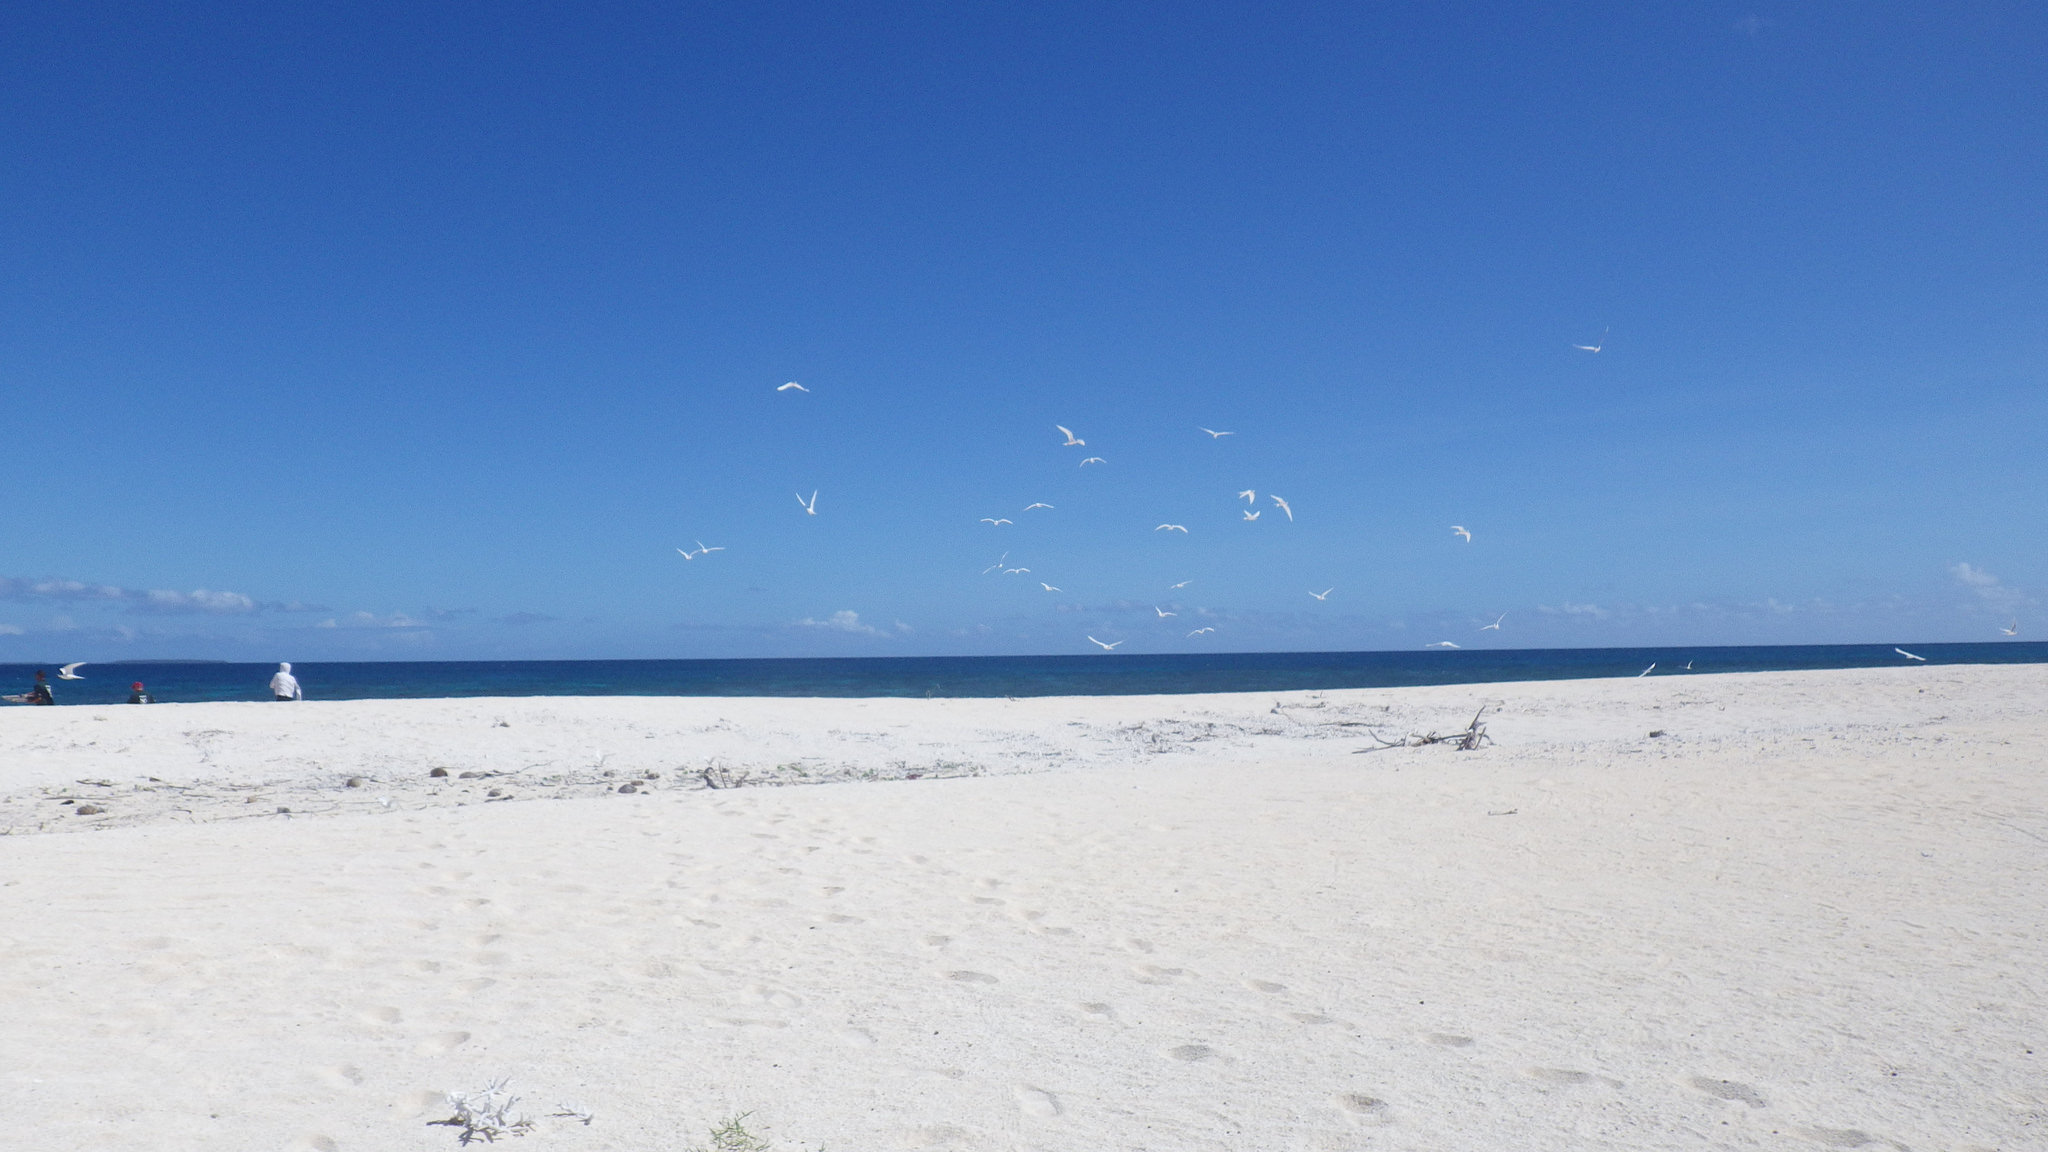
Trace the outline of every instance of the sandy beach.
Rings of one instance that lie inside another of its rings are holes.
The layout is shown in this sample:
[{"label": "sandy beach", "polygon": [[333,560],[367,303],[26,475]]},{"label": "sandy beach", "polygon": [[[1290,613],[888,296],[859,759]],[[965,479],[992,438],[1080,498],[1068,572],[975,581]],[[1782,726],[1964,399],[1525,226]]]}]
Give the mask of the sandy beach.
[{"label": "sandy beach", "polygon": [[[532,1122],[520,1149],[686,1150],[733,1114],[779,1149],[1163,1150],[1872,1148],[2020,1150],[2048,1145],[2048,667],[2013,664],[1217,696],[940,700],[549,698],[9,708],[0,723],[0,1096],[9,1148],[387,1149],[456,1148],[446,1096],[506,1077]],[[1483,705],[1490,745],[1381,747],[1383,741],[1464,728]]]}]

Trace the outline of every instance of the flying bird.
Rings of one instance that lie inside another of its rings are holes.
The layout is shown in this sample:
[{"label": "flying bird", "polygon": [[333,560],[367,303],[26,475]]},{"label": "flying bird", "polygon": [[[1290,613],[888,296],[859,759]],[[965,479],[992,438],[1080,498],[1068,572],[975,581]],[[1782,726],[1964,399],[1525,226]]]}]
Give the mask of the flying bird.
[{"label": "flying bird", "polygon": [[1571,346],[1578,350],[1582,350],[1597,354],[1603,350],[1605,337],[1612,328],[1604,329],[1599,342],[1593,345],[1581,345],[1575,344]]},{"label": "flying bird", "polygon": [[686,560],[707,554],[710,552],[727,550],[723,546],[715,547],[704,546],[701,541],[697,541],[698,549],[695,553],[680,548],[676,549]]},{"label": "flying bird", "polygon": [[1467,543],[1471,543],[1472,535],[1464,526],[1452,526],[1450,530],[1455,534],[1462,536]]},{"label": "flying bird", "polygon": [[84,665],[89,662],[75,662],[61,666],[57,676],[63,680],[83,680],[84,678],[75,674],[75,669]]},{"label": "flying bird", "polygon": [[1062,446],[1085,446],[1085,441],[1076,437],[1072,431],[1064,426],[1058,425],[1054,425],[1066,438]]},{"label": "flying bird", "polygon": [[2016,636],[2018,633],[2018,623],[2016,617],[2009,626],[2001,627],[2000,632],[2008,636]]},{"label": "flying bird", "polygon": [[1244,521],[1255,521],[1259,519],[1262,513],[1258,511],[1246,510],[1243,515]]},{"label": "flying bird", "polygon": [[790,381],[774,389],[778,392],[783,392],[793,390],[808,393],[809,390],[798,382]]},{"label": "flying bird", "polygon": [[1924,662],[1926,658],[1906,651],[1904,649],[1895,647],[1894,651],[1910,660]]},{"label": "flying bird", "polygon": [[1014,522],[1006,518],[990,518],[984,517],[978,522],[988,523],[994,526],[1013,523]]},{"label": "flying bird", "polygon": [[1311,596],[1319,601],[1326,601],[1329,594],[1334,591],[1334,586],[1321,593],[1309,592]]},{"label": "flying bird", "polygon": [[1244,499],[1248,502],[1255,502],[1256,494],[1254,490],[1244,490],[1237,493],[1237,496]]},{"label": "flying bird", "polygon": [[1184,587],[1191,583],[1191,580],[1186,580],[1170,586],[1170,590],[1176,590]]},{"label": "flying bird", "polygon": [[1102,457],[1090,457],[1084,459],[1079,466],[1084,467],[1090,464],[1097,464],[1106,462]]},{"label": "flying bird", "polygon": [[1208,434],[1214,439],[1219,439],[1225,436],[1236,435],[1231,431],[1216,431],[1204,427],[1198,429]]},{"label": "flying bird", "polygon": [[1658,665],[1654,662],[1635,677],[1637,678],[1642,678],[1647,676]]},{"label": "flying bird", "polygon": [[1504,620],[1505,614],[1501,614],[1493,623],[1477,629],[1482,631],[1489,630],[1500,630],[1502,621]]},{"label": "flying bird", "polygon": [[815,489],[812,497],[807,501],[801,496],[800,492],[795,495],[800,504],[804,506],[806,513],[810,515],[815,515],[815,505],[818,493]]},{"label": "flying bird", "polygon": [[1038,509],[1046,509],[1050,510],[1055,507],[1047,503],[1039,502],[1035,502],[1023,508],[1023,512]]},{"label": "flying bird", "polygon": [[1191,637],[1216,631],[1214,627],[1204,627],[1192,631],[1186,635]]},{"label": "flying bird", "polygon": [[1427,647],[1437,647],[1451,649],[1456,649],[1462,646],[1447,640],[1432,643],[1424,646]]},{"label": "flying bird", "polygon": [[1111,642],[1107,643],[1099,640],[1090,635],[1086,638],[1106,651],[1110,651],[1125,641]]},{"label": "flying bird", "polygon": [[1184,526],[1175,524],[1161,524],[1156,527],[1155,531],[1169,530],[1178,531],[1184,534],[1188,531]]},{"label": "flying bird", "polygon": [[1177,616],[1179,613],[1166,611],[1156,606],[1155,611],[1160,619]]},{"label": "flying bird", "polygon": [[1019,567],[1017,568],[1007,568],[1003,570],[1003,574],[1028,574],[1031,570],[1027,568]]},{"label": "flying bird", "polygon": [[1064,590],[1041,581],[1041,585],[1044,590],[1048,592],[1060,592]]},{"label": "flying bird", "polygon": [[997,562],[984,569],[982,575],[1001,568],[1007,559],[1007,550]]}]

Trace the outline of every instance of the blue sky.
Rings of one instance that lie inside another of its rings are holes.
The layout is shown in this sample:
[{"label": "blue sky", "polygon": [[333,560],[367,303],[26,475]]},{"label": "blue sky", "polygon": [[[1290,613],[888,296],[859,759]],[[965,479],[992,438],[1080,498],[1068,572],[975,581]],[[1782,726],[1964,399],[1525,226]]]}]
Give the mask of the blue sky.
[{"label": "blue sky", "polygon": [[1970,640],[2046,634],[2048,359],[2048,17],[2027,4],[1091,5],[434,6],[313,4],[60,6],[8,14],[0,42],[0,370],[14,474],[0,522],[0,659],[633,657],[1090,651],[1089,634],[1143,651]]}]

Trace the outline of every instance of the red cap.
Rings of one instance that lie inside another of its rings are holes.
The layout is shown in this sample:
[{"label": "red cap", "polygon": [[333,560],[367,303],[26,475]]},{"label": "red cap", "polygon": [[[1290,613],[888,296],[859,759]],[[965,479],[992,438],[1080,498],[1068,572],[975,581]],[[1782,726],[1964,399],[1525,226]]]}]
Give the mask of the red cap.
[{"label": "red cap", "polygon": [[132,684],[131,689],[137,691],[142,690],[144,686],[142,682],[136,682]]}]

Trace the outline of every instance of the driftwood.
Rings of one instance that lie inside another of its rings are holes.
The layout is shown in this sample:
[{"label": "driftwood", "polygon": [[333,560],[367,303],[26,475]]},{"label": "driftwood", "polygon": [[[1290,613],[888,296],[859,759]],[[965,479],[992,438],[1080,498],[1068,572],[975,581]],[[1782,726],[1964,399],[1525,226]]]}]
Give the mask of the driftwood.
[{"label": "driftwood", "polygon": [[1356,750],[1356,755],[1400,747],[1419,747],[1437,744],[1449,744],[1460,750],[1475,750],[1484,743],[1492,743],[1481,720],[1489,705],[1483,705],[1464,729],[1441,735],[1434,731],[1424,734],[1411,733],[1389,741],[1374,730],[1367,733],[1376,743],[1376,747]]}]

